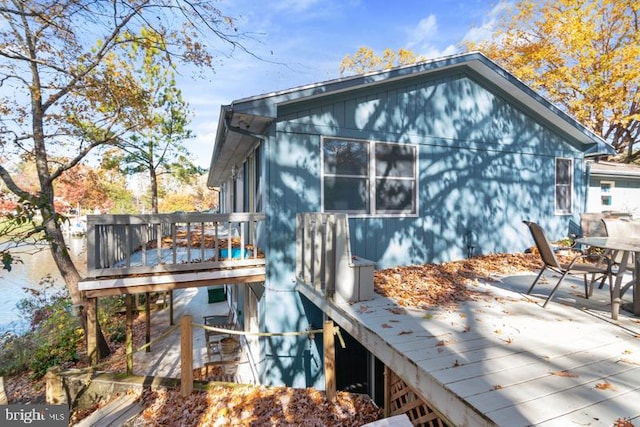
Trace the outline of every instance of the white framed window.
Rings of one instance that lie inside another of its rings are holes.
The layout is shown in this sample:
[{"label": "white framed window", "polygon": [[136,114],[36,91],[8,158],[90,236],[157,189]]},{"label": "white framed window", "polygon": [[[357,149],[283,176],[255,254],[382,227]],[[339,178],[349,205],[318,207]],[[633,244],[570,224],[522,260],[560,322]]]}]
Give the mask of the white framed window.
[{"label": "white framed window", "polygon": [[601,181],[600,184],[601,207],[611,209],[613,202],[612,198],[613,190],[615,183],[614,181]]},{"label": "white framed window", "polygon": [[572,214],[573,163],[573,159],[567,158],[555,158],[555,214]]},{"label": "white framed window", "polygon": [[366,215],[378,215],[417,214],[417,150],[415,145],[337,138],[322,138],[322,200],[324,212],[343,212]]}]

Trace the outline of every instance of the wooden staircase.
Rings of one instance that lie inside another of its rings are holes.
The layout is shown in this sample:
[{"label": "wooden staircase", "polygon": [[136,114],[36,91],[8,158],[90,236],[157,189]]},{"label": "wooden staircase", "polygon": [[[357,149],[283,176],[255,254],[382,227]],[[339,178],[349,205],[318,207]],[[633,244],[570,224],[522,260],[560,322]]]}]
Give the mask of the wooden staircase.
[{"label": "wooden staircase", "polygon": [[85,418],[74,426],[78,427],[119,427],[124,425],[142,412],[144,408],[137,400],[137,396],[126,394],[120,396],[113,400],[103,407],[95,411],[89,416]]}]

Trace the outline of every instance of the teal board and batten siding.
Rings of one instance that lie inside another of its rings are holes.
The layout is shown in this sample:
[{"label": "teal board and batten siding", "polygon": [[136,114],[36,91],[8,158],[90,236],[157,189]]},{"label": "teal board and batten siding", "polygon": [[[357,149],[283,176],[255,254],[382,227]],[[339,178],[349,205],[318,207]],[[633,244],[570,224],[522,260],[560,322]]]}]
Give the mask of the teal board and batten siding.
[{"label": "teal board and batten siding", "polygon": [[[539,221],[549,230],[550,239],[566,236],[572,222],[576,224],[579,211],[584,208],[584,178],[583,153],[562,134],[538,120],[522,105],[481,77],[470,72],[433,75],[383,84],[316,99],[298,101],[279,106],[278,116],[265,145],[266,164],[267,286],[272,291],[265,293],[263,322],[267,328],[318,326],[318,311],[295,295],[295,213],[321,210],[321,141],[323,136],[411,144],[417,146],[419,159],[418,214],[413,216],[357,217],[350,220],[352,254],[376,261],[377,268],[460,259],[467,256],[467,238],[472,235],[476,253],[522,251],[533,244],[521,220],[528,219]],[[279,378],[290,378],[287,372],[297,372],[290,384],[312,386],[307,380],[321,381],[321,352],[307,340],[281,339],[266,350],[265,382],[278,383]],[[574,158],[573,215],[554,215],[555,157]],[[309,345],[308,360],[285,361],[290,349],[307,352],[302,345]],[[270,349],[275,352],[285,358],[269,357]],[[308,317],[303,322],[298,320],[301,314]],[[274,364],[292,363],[289,367]]]},{"label": "teal board and batten siding", "polygon": [[[467,238],[472,235],[477,253],[522,251],[531,243],[522,219],[541,221],[550,231],[551,237],[563,237],[568,234],[569,223],[584,206],[584,181],[582,153],[557,133],[535,120],[524,108],[509,100],[508,95],[493,92],[490,84],[466,73],[432,78],[413,85],[378,85],[374,93],[363,91],[325,99],[321,105],[298,103],[283,108],[278,113],[277,133],[270,173],[271,202],[278,207],[285,206],[294,211],[317,211],[321,209],[321,180],[320,147],[322,136],[327,136],[412,144],[419,148],[418,217],[405,216],[353,218],[351,222],[353,253],[376,261],[379,267],[457,259],[467,256]],[[554,215],[555,157],[574,158],[574,215]]]}]

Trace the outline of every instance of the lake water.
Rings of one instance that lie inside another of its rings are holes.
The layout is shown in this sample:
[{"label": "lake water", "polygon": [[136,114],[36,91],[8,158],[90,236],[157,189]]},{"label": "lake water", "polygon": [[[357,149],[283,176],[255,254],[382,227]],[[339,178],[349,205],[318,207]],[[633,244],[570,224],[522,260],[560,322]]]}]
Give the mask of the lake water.
[{"label": "lake water", "polygon": [[[18,333],[24,332],[27,326],[24,320],[20,317],[20,313],[16,306],[18,302],[28,296],[23,288],[42,289],[41,280],[50,274],[56,286],[64,287],[64,283],[48,249],[37,251],[30,249],[22,249],[18,255],[23,262],[14,264],[11,271],[0,270],[0,316],[0,333],[11,331]],[[67,243],[71,251],[72,258],[81,272],[85,270],[86,260],[86,239],[82,237],[72,237],[67,239]]]}]

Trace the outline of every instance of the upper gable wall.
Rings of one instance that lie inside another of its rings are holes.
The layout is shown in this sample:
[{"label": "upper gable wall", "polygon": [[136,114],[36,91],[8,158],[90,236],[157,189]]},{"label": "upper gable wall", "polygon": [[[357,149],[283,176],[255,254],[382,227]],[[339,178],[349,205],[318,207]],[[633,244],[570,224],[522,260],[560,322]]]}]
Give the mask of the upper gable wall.
[{"label": "upper gable wall", "polygon": [[464,73],[423,76],[419,81],[408,84],[409,80],[375,86],[307,102],[302,101],[282,106],[278,109],[277,131],[340,136],[394,142],[416,142],[439,145],[455,145],[467,148],[509,150],[537,154],[579,151],[569,141],[529,115],[525,106],[516,103],[480,77]]}]

